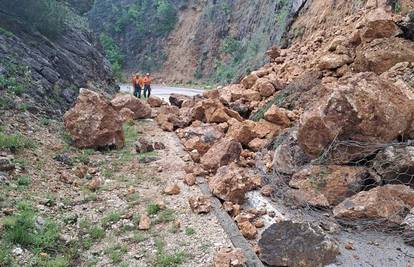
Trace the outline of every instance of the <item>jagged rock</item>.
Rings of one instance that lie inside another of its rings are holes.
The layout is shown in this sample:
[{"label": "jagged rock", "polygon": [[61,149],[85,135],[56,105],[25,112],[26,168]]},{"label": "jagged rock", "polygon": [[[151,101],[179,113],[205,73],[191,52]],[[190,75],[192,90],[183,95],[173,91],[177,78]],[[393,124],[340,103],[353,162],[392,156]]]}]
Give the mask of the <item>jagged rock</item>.
[{"label": "jagged rock", "polygon": [[153,142],[149,141],[144,138],[141,137],[135,144],[135,149],[137,153],[145,153],[154,151],[154,146]]},{"label": "jagged rock", "polygon": [[139,162],[142,163],[146,164],[156,161],[160,160],[160,158],[159,157],[151,156],[145,156],[141,158],[140,158]]},{"label": "jagged rock", "polygon": [[188,125],[188,121],[183,119],[180,115],[180,111],[178,107],[174,106],[162,106],[159,111],[159,113],[156,119],[157,122],[163,130],[168,131],[173,131],[178,128],[183,128]]},{"label": "jagged rock", "polygon": [[216,90],[208,90],[203,92],[203,97],[211,99],[218,99],[220,97],[220,93],[219,90],[215,89]]},{"label": "jagged rock", "polygon": [[272,225],[263,232],[258,244],[260,248],[260,259],[267,264],[273,266],[324,266],[335,262],[336,257],[339,253],[339,249],[333,240],[328,237],[324,233],[320,227],[312,225],[309,223],[296,223],[289,221],[283,221]]},{"label": "jagged rock", "polygon": [[353,62],[352,58],[345,54],[335,54],[331,53],[323,56],[319,59],[319,63],[318,65],[320,70],[329,70],[336,69],[344,65],[349,64]]},{"label": "jagged rock", "polygon": [[149,106],[153,108],[160,107],[162,106],[163,102],[161,98],[153,96],[150,96],[147,100],[147,104],[148,102]]},{"label": "jagged rock", "polygon": [[0,155],[0,171],[10,171],[14,169],[15,167],[14,160],[14,156],[10,155]]},{"label": "jagged rock", "polygon": [[71,135],[74,145],[81,148],[95,148],[112,146],[123,147],[124,143],[124,134],[122,126],[122,122],[116,109],[101,95],[95,92],[85,89],[81,89],[80,94],[76,102],[75,106],[65,113],[64,118],[64,125]]},{"label": "jagged rock", "polygon": [[163,144],[165,143],[159,142],[154,142],[154,143],[153,145],[155,150],[163,150],[167,147]]},{"label": "jagged rock", "polygon": [[256,82],[258,78],[256,74],[251,74],[242,79],[241,83],[244,87],[245,89],[249,89],[253,87],[253,86]]},{"label": "jagged rock", "polygon": [[337,205],[348,197],[352,196],[362,190],[366,186],[374,184],[374,180],[371,184],[367,183],[370,176],[367,169],[363,167],[342,166],[334,165],[319,166],[315,165],[309,165],[293,175],[289,183],[290,187],[295,188],[295,198],[298,200],[303,201],[311,205],[319,207],[327,207]]},{"label": "jagged rock", "polygon": [[101,179],[100,179],[96,177],[92,179],[88,184],[88,189],[92,191],[95,191],[101,187],[102,183]]},{"label": "jagged rock", "polygon": [[390,20],[372,20],[374,21],[369,21],[361,31],[361,37],[363,41],[368,42],[369,42],[375,39],[384,38],[396,37],[402,33],[401,29],[396,25],[394,21]]},{"label": "jagged rock", "polygon": [[283,133],[276,139],[275,143],[280,145],[276,147],[273,159],[273,170],[278,173],[288,174],[292,174],[298,171],[305,165],[310,162],[310,158],[301,147],[298,142],[297,136],[298,132],[297,128],[294,128],[287,130]]},{"label": "jagged rock", "polygon": [[200,214],[205,214],[210,212],[211,210],[211,204],[210,197],[206,196],[193,196],[188,199],[191,210],[195,213]]},{"label": "jagged rock", "polygon": [[394,37],[393,38],[381,39],[376,39],[369,43],[364,43],[356,48],[356,56],[353,66],[354,70],[360,72],[371,71],[377,74],[380,74],[388,70],[392,67],[401,62],[410,62],[414,61],[414,42],[400,38]]},{"label": "jagged rock", "polygon": [[231,102],[230,105],[231,109],[239,113],[243,118],[247,118],[249,117],[251,112],[250,108],[248,104],[247,104],[243,102],[246,102],[241,99],[238,100],[234,102]]},{"label": "jagged rock", "polygon": [[268,50],[266,51],[266,55],[268,55],[268,56],[272,62],[273,59],[273,61],[280,56],[280,52],[281,52],[279,47],[275,46],[272,47]]},{"label": "jagged rock", "polygon": [[280,133],[282,129],[281,126],[275,124],[267,121],[263,119],[260,119],[259,122],[256,122],[254,130],[255,133],[257,134],[258,138],[263,138],[272,139]]},{"label": "jagged rock", "polygon": [[401,183],[405,184],[414,183],[413,179],[414,175],[414,146],[405,146],[401,147],[395,146],[390,146],[379,152],[373,162],[373,168],[381,177],[384,180],[388,183]]},{"label": "jagged rock", "polygon": [[289,116],[290,111],[283,108],[280,108],[275,105],[273,105],[264,115],[265,120],[266,120],[279,126],[283,128],[287,128],[290,124],[290,121]]},{"label": "jagged rock", "polygon": [[134,119],[141,119],[150,118],[151,116],[151,109],[149,105],[137,98],[129,94],[118,94],[111,102],[111,103],[115,108],[116,110],[120,111],[124,108],[127,108],[131,110],[134,114]]},{"label": "jagged rock", "polygon": [[238,122],[237,120],[234,120],[234,121],[229,128],[226,137],[230,139],[232,139],[240,143],[245,146],[247,146],[251,140],[252,141],[257,135],[254,131],[255,125],[254,121],[246,120],[242,122]]},{"label": "jagged rock", "polygon": [[218,123],[227,122],[230,118],[234,118],[240,121],[243,120],[239,114],[235,111],[229,109],[225,107],[222,103],[215,99],[207,99],[197,103],[192,110],[192,120],[197,120],[210,123]]},{"label": "jagged rock", "polygon": [[214,265],[214,267],[241,267],[245,266],[246,261],[247,261],[245,256],[241,249],[224,248],[219,250],[213,259]]},{"label": "jagged rock", "polygon": [[387,226],[390,225],[398,225],[402,223],[409,210],[414,207],[414,192],[410,187],[403,185],[384,185],[386,186],[377,187],[370,190],[360,192],[352,197],[345,200],[335,207],[333,211],[335,218],[347,221],[354,221],[360,219],[366,221],[378,222],[379,224]]},{"label": "jagged rock", "polygon": [[268,79],[264,78],[259,78],[261,79],[258,79],[254,87],[255,90],[259,92],[262,97],[268,97],[274,94],[275,92],[276,91],[274,86]]},{"label": "jagged rock", "polygon": [[268,145],[269,142],[267,140],[258,138],[256,138],[252,140],[248,143],[248,148],[255,152],[259,151]]},{"label": "jagged rock", "polygon": [[178,94],[173,93],[173,94],[170,95],[169,100],[171,104],[172,105],[181,108],[183,103],[187,100],[191,100],[192,98],[186,95]]},{"label": "jagged rock", "polygon": [[148,230],[150,229],[151,221],[149,217],[146,213],[145,213],[141,215],[139,220],[138,229],[141,230]]},{"label": "jagged rock", "polygon": [[242,99],[243,99],[249,102],[257,101],[261,101],[262,97],[258,91],[251,89],[246,89],[248,90],[238,91],[233,91],[231,94],[231,99],[232,101],[236,101]]},{"label": "jagged rock", "polygon": [[204,155],[213,144],[218,140],[224,137],[224,133],[220,127],[216,125],[202,124],[198,125],[194,124],[186,128],[178,130],[178,135],[181,139],[184,146],[188,151],[197,150],[200,155]]},{"label": "jagged rock", "polygon": [[[354,141],[372,144],[386,143],[390,142],[408,130],[413,116],[414,105],[398,87],[386,80],[382,79],[373,73],[360,73],[350,77],[341,79],[336,83],[332,85],[333,91],[324,98],[312,109],[304,113],[301,118],[298,133],[298,140],[301,147],[310,155],[314,157],[321,155],[322,151],[336,139],[339,141]],[[347,162],[355,158],[360,158],[365,155],[371,154],[375,148],[369,149],[357,147],[346,147],[340,146],[332,150],[332,161],[337,162]]]},{"label": "jagged rock", "polygon": [[229,166],[223,166],[218,169],[216,175],[212,177],[209,181],[209,186],[211,190],[212,194],[216,196],[225,201],[231,201],[229,202],[240,204],[244,202],[245,195],[249,188],[249,180],[248,176],[244,175],[245,173],[233,164]]},{"label": "jagged rock", "polygon": [[242,235],[247,239],[252,240],[256,238],[257,234],[257,228],[252,223],[248,221],[246,221],[238,223],[238,226]]},{"label": "jagged rock", "polygon": [[230,164],[231,162],[238,161],[242,148],[241,144],[238,142],[224,138],[217,142],[208,150],[206,154],[202,156],[200,161],[203,167],[207,170],[213,170],[213,171],[222,166]]},{"label": "jagged rock", "polygon": [[181,190],[179,186],[175,183],[174,184],[166,185],[168,186],[164,189],[164,193],[168,195],[176,195],[180,194]]},{"label": "jagged rock", "polygon": [[120,117],[120,120],[121,118],[122,122],[126,122],[129,121],[134,120],[135,115],[134,112],[133,112],[128,108],[122,108],[119,113]]},{"label": "jagged rock", "polygon": [[272,194],[274,190],[273,189],[270,185],[266,185],[262,187],[260,191],[262,195],[266,197],[270,197]]}]

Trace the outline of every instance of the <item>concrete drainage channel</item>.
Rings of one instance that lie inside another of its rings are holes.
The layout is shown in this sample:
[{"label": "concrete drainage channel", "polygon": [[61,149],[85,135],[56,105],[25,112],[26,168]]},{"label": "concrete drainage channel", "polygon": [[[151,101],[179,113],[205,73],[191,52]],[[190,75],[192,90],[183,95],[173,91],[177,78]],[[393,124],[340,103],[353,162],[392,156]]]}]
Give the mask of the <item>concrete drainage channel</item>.
[{"label": "concrete drainage channel", "polygon": [[237,226],[233,220],[228,214],[228,213],[221,208],[221,203],[217,198],[212,195],[206,181],[203,177],[197,177],[197,182],[203,194],[210,196],[212,201],[212,205],[213,211],[218,220],[234,246],[242,250],[246,257],[246,265],[250,267],[265,267],[256,254],[247,240],[243,236],[240,232]]}]

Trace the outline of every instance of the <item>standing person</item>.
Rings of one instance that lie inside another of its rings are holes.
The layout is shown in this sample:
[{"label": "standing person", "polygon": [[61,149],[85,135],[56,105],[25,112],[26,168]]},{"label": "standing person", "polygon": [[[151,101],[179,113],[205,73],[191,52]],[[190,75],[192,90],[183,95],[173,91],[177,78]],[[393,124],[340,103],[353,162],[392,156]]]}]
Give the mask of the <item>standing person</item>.
[{"label": "standing person", "polygon": [[151,85],[152,79],[149,73],[147,73],[143,80],[144,86],[144,97],[150,97],[151,93]]},{"label": "standing person", "polygon": [[133,91],[134,89],[133,95],[136,97],[141,98],[142,84],[142,79],[141,79],[139,74],[138,73],[134,75],[132,79],[133,87]]}]

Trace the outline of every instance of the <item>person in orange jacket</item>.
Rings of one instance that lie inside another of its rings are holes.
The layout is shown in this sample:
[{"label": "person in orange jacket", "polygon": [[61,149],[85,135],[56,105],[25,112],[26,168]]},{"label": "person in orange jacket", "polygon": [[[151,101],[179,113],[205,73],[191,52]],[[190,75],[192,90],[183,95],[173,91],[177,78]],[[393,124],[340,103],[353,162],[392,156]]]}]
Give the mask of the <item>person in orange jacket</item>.
[{"label": "person in orange jacket", "polygon": [[134,75],[132,79],[133,89],[134,90],[133,95],[136,97],[141,98],[141,93],[143,85],[143,80],[138,73]]},{"label": "person in orange jacket", "polygon": [[144,97],[150,97],[151,93],[151,87],[152,79],[149,73],[148,72],[144,78],[143,77],[144,91]]}]

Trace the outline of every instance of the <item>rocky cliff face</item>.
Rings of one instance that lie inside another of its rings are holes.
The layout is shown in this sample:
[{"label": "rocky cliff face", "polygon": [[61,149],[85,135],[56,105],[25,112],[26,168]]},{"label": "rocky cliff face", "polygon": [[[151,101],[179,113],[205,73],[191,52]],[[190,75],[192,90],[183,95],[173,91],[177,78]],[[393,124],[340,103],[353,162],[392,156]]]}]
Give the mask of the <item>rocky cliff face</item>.
[{"label": "rocky cliff face", "polygon": [[[0,109],[4,110],[17,108],[23,110],[29,110],[33,112],[43,111],[57,114],[69,107],[76,98],[80,87],[87,87],[104,92],[113,93],[116,89],[109,64],[103,55],[102,49],[98,41],[83,23],[66,21],[64,30],[55,36],[48,36],[20,17],[12,13],[12,9],[5,6],[1,8],[2,14],[0,20]],[[71,18],[80,20],[80,17],[71,14]]]},{"label": "rocky cliff face", "polygon": [[[265,61],[265,51],[273,45],[280,44],[293,19],[304,4],[306,0],[284,1],[252,1],[230,0],[221,1],[211,0],[173,0],[159,1],[170,9],[170,20],[162,21],[162,10],[158,2],[123,0],[124,1],[97,0],[89,16],[93,29],[99,32],[107,34],[115,40],[124,56],[124,67],[128,72],[143,71],[157,71],[160,77],[170,81],[212,80],[216,82],[228,82],[236,80],[248,71],[262,65]],[[164,23],[166,27],[159,28],[157,24]]]}]

